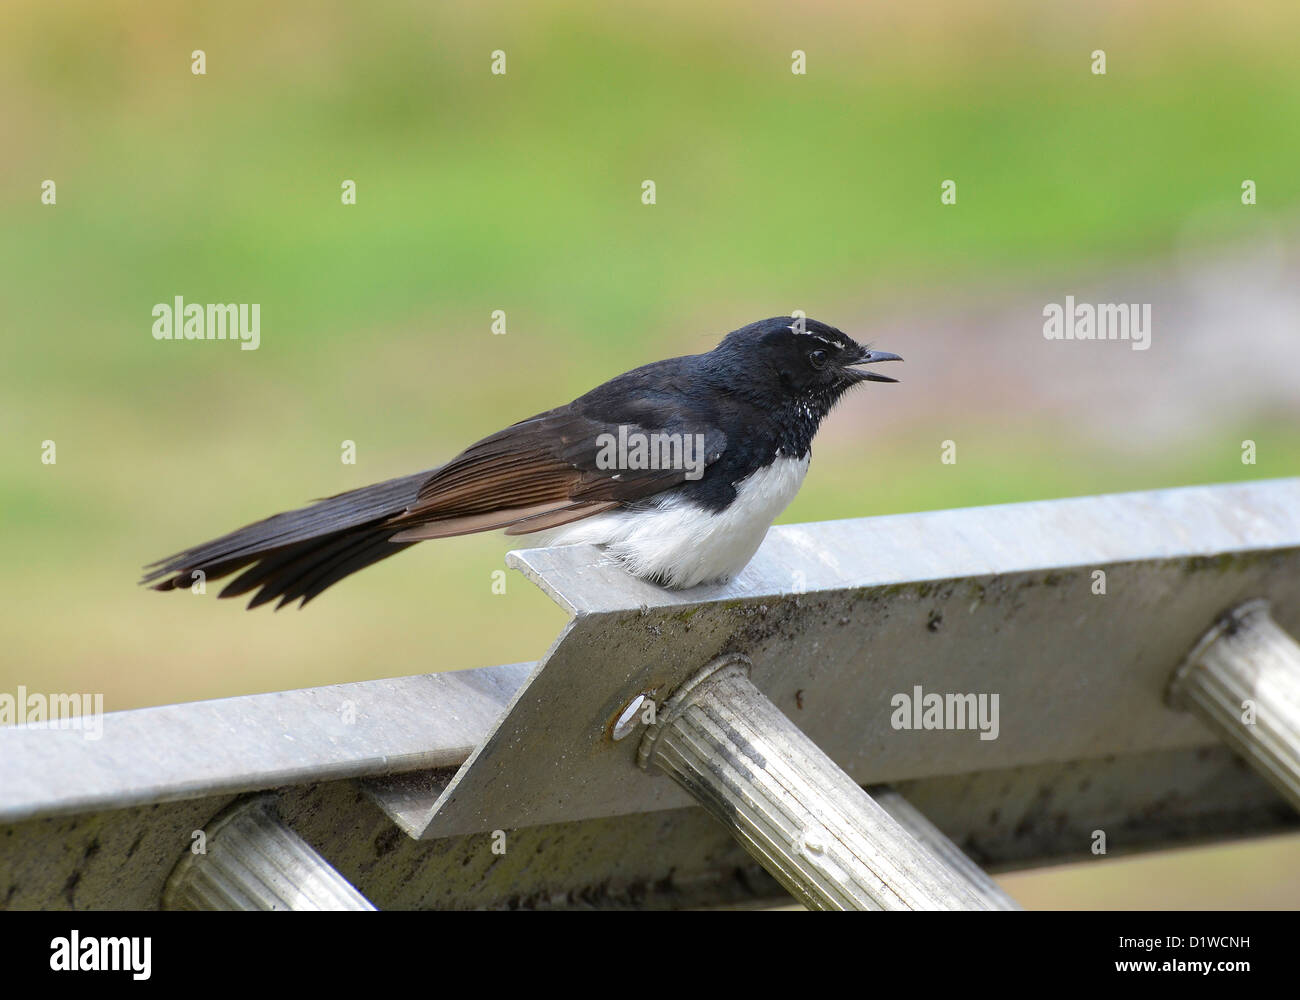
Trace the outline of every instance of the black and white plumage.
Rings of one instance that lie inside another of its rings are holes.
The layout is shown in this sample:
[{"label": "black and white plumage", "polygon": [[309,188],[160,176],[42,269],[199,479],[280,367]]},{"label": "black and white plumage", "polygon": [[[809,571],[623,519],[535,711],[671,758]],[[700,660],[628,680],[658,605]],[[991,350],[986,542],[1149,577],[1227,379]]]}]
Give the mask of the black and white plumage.
[{"label": "black and white plumage", "polygon": [[[307,602],[338,580],[422,540],[503,528],[512,535],[540,532],[539,544],[596,543],[637,576],[677,589],[729,579],[751,559],[770,525],[796,495],[808,467],[812,441],[822,420],[847,389],[864,381],[896,382],[863,367],[898,356],[865,348],[838,330],[813,320],[778,316],[732,331],[712,352],[655,362],[620,375],[564,406],[529,418],[481,440],[439,468],[347,492],[258,522],[150,565],[143,582],[161,590],[190,586],[198,571],[209,581],[239,572],[219,596],[253,595],[249,608],[274,600]],[[607,444],[619,435],[689,436],[701,445],[695,466],[639,467],[637,462],[609,465]]]}]

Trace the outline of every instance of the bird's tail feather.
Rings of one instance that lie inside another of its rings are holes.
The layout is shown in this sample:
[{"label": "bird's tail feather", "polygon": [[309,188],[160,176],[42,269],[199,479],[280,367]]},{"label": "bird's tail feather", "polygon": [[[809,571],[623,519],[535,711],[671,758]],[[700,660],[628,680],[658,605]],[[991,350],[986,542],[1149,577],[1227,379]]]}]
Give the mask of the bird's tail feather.
[{"label": "bird's tail feather", "polygon": [[279,598],[279,607],[298,598],[303,605],[338,580],[407,548],[411,544],[389,541],[403,528],[384,524],[414,502],[428,471],[332,496],[301,509],[278,514],[149,565],[141,582],[159,591],[191,586],[197,579],[218,579],[242,569],[242,573],[224,587],[220,597],[236,597],[257,589],[249,609]]}]

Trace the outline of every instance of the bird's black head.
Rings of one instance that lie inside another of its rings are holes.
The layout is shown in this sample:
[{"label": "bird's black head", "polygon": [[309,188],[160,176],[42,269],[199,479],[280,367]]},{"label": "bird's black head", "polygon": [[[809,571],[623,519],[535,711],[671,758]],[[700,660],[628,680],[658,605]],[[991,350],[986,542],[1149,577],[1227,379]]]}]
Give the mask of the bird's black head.
[{"label": "bird's black head", "polygon": [[714,353],[725,365],[731,377],[750,380],[750,388],[775,403],[774,396],[812,407],[819,418],[825,415],[846,390],[865,381],[894,382],[898,380],[867,370],[864,366],[884,361],[903,360],[895,354],[870,350],[835,328],[810,318],[775,317],[750,324],[727,335]]}]

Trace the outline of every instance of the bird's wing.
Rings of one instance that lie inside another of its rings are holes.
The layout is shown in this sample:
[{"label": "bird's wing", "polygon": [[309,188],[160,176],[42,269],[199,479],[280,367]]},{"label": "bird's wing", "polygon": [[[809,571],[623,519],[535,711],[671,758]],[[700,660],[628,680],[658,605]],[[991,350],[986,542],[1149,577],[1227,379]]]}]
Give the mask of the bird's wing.
[{"label": "bird's wing", "polygon": [[641,422],[596,420],[574,404],[533,417],[485,438],[431,474],[407,509],[386,523],[399,531],[391,540],[405,542],[503,528],[515,535],[549,528],[643,499],[684,483],[691,471],[679,458],[676,468],[627,468],[610,462],[619,441],[634,442],[640,434],[648,442],[660,442],[667,433],[691,436],[692,460],[699,471],[718,460],[726,446],[725,434],[706,420],[694,420],[670,408],[676,414],[666,426],[647,426],[654,411],[646,400],[626,399],[618,412],[638,417]]}]

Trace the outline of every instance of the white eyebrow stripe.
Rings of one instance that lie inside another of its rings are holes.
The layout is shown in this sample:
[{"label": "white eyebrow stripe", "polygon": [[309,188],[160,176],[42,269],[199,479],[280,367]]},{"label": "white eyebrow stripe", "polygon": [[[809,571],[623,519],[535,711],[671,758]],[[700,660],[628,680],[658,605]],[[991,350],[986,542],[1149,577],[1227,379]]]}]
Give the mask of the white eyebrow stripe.
[{"label": "white eyebrow stripe", "polygon": [[809,336],[822,342],[839,350],[845,349],[845,345],[843,341],[829,339],[806,329],[800,330],[793,324],[786,328],[797,335],[802,335]]}]

